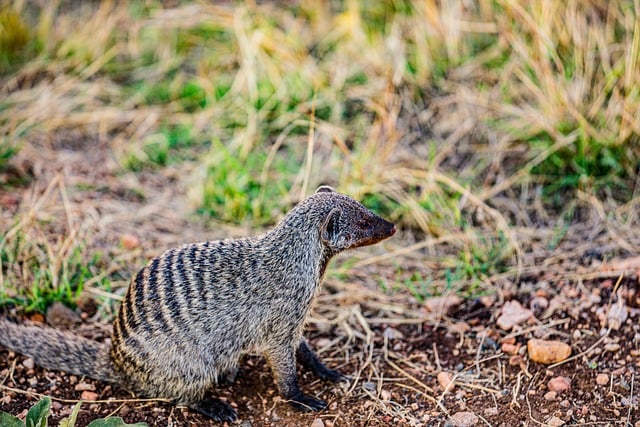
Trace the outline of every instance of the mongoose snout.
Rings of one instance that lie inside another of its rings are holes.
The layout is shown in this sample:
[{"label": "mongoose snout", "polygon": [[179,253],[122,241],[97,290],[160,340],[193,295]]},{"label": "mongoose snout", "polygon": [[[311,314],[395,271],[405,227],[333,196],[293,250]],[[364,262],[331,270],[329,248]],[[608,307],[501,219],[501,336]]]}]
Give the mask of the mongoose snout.
[{"label": "mongoose snout", "polygon": [[304,324],[331,258],[344,250],[374,244],[396,233],[396,226],[375,214],[354,199],[323,186],[288,212],[272,230],[253,237],[194,243],[171,249],[153,259],[132,279],[115,321],[110,345],[79,337],[67,331],[18,325],[0,318],[0,344],[30,356],[43,367],[61,370],[119,384],[141,396],[166,398],[189,407],[218,421],[234,421],[237,417],[235,410],[225,401],[204,396],[206,392],[235,370],[241,355],[257,349],[267,358],[281,395],[296,408],[303,410],[320,410],[326,408],[326,402],[304,394],[297,383],[296,361],[321,379],[337,383],[345,378],[342,374],[325,366],[303,337]]}]

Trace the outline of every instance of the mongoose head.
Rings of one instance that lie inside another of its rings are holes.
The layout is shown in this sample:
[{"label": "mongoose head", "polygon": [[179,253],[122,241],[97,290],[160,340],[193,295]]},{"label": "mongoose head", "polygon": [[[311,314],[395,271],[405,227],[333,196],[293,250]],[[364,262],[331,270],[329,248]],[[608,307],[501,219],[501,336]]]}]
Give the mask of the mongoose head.
[{"label": "mongoose head", "polygon": [[320,236],[323,244],[335,253],[345,250],[374,244],[391,236],[396,232],[396,226],[375,214],[359,202],[345,195],[338,193],[330,187],[321,185],[311,197],[324,203],[329,208],[325,210],[326,213],[320,224]]}]

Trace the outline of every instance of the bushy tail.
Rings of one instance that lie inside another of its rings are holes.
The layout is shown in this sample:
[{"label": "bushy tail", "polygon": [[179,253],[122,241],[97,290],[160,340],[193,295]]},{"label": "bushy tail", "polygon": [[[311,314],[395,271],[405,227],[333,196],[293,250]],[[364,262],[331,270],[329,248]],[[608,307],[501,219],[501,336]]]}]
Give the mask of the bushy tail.
[{"label": "bushy tail", "polygon": [[84,375],[92,378],[109,382],[117,382],[117,377],[110,361],[108,345],[66,332],[47,327],[40,327],[19,325],[4,319],[0,319],[0,344],[10,349],[31,357],[39,365],[48,369],[59,370],[78,375]]}]

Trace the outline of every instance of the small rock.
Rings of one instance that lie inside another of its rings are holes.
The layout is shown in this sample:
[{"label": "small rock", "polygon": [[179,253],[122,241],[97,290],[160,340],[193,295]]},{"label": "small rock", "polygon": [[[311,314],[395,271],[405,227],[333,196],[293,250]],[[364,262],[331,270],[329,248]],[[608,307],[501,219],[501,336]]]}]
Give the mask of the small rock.
[{"label": "small rock", "polygon": [[501,313],[496,322],[498,327],[506,331],[511,329],[515,325],[525,322],[533,316],[532,311],[523,307],[516,299],[505,303],[502,308]]},{"label": "small rock", "polygon": [[389,401],[391,398],[391,393],[387,390],[382,390],[380,393],[380,398],[384,401]]},{"label": "small rock", "polygon": [[597,384],[602,386],[607,385],[609,381],[609,376],[606,374],[601,374],[603,373],[596,375],[596,382]]},{"label": "small rock", "polygon": [[70,329],[81,322],[80,316],[75,312],[60,302],[56,302],[47,309],[46,316],[46,320],[49,325],[55,328],[62,329]]},{"label": "small rock", "polygon": [[30,386],[32,387],[36,387],[38,383],[38,379],[36,377],[32,377],[27,380]]},{"label": "small rock", "polygon": [[404,338],[404,336],[400,331],[396,329],[391,327],[386,327],[383,333],[384,337],[391,340],[396,340],[396,339],[400,340]]},{"label": "small rock", "polygon": [[628,318],[629,310],[623,298],[619,297],[616,302],[610,306],[610,307],[606,317],[608,326],[617,331]]},{"label": "small rock", "polygon": [[95,391],[95,389],[96,389],[94,384],[81,382],[81,383],[76,384],[74,388],[77,391]]},{"label": "small rock", "polygon": [[545,400],[550,401],[554,401],[557,397],[557,392],[555,391],[550,391],[546,393],[545,392],[544,398]]},{"label": "small rock", "polygon": [[483,413],[485,417],[490,417],[498,415],[499,412],[497,407],[489,407],[484,410]]},{"label": "small rock", "polygon": [[316,418],[311,422],[310,427],[324,427],[325,425],[322,419],[318,418]]},{"label": "small rock", "polygon": [[121,244],[124,249],[131,250],[135,249],[140,246],[140,239],[136,236],[132,234],[124,234],[121,238]]},{"label": "small rock", "polygon": [[452,374],[448,372],[443,371],[439,373],[438,372],[437,379],[438,382],[444,390],[451,391],[454,389],[455,385]]},{"label": "small rock", "polygon": [[604,346],[604,347],[606,351],[612,352],[616,352],[621,348],[620,344],[616,343],[609,343]]},{"label": "small rock", "polygon": [[452,427],[470,427],[475,426],[479,422],[479,418],[474,413],[465,411],[463,412],[459,412],[451,416],[445,425]]},{"label": "small rock", "polygon": [[516,344],[516,338],[513,336],[508,336],[501,339],[500,338],[500,343]]},{"label": "small rock", "polygon": [[535,313],[541,313],[548,308],[549,304],[549,303],[548,299],[540,296],[535,296],[530,302],[529,306],[531,310]]},{"label": "small rock", "polygon": [[449,314],[458,306],[463,302],[462,298],[455,295],[445,295],[447,296],[436,297],[427,299],[424,303],[426,309],[431,312],[440,315],[444,315]]},{"label": "small rock", "polygon": [[504,353],[512,355],[517,354],[518,351],[520,347],[521,346],[505,342],[501,345],[501,349]]},{"label": "small rock", "polygon": [[565,391],[571,388],[571,381],[568,377],[558,376],[553,378],[548,382],[547,386],[550,391],[554,391],[560,393]]},{"label": "small rock", "polygon": [[375,383],[371,382],[364,382],[363,384],[363,388],[369,391],[374,391],[376,390],[376,386]]},{"label": "small rock", "polygon": [[88,390],[84,390],[81,395],[81,399],[87,401],[94,401],[98,399],[98,394],[94,392]]},{"label": "small rock", "polygon": [[532,339],[528,341],[527,346],[528,352],[530,359],[536,362],[546,364],[550,364],[562,361],[568,358],[571,353],[571,347],[565,343],[560,341],[550,340]]},{"label": "small rock", "polygon": [[31,358],[26,358],[22,363],[23,366],[28,370],[33,369],[35,364],[33,359]]},{"label": "small rock", "polygon": [[451,325],[450,325],[448,329],[449,333],[456,334],[463,334],[470,330],[470,326],[468,323],[464,322],[457,322]]},{"label": "small rock", "polygon": [[551,427],[560,427],[566,424],[565,423],[562,419],[561,419],[555,416],[553,416],[546,420],[546,425],[550,426]]}]

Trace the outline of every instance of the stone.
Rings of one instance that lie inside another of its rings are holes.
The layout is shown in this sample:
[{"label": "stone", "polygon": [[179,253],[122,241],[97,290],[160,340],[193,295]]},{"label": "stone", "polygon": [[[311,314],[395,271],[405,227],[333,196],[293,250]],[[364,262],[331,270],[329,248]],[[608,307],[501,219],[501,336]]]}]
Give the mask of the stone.
[{"label": "stone", "polygon": [[124,249],[128,250],[132,250],[138,248],[140,245],[140,239],[136,236],[132,234],[124,234],[121,238],[121,244]]},{"label": "stone", "polygon": [[563,420],[556,416],[553,416],[546,420],[546,425],[550,427],[560,427],[566,424],[565,423]]},{"label": "stone", "polygon": [[396,329],[391,327],[387,327],[383,332],[383,337],[384,337],[390,340],[400,340],[404,338],[404,336],[400,331]]},{"label": "stone", "polygon": [[535,362],[546,364],[553,364],[567,359],[571,354],[571,347],[565,343],[560,341],[552,340],[530,339],[527,344],[528,354],[530,359]]},{"label": "stone", "polygon": [[478,424],[480,418],[473,413],[466,411],[456,413],[450,417],[448,422],[444,425],[454,427],[472,427]]},{"label": "stone", "polygon": [[553,378],[548,382],[547,386],[550,391],[554,391],[560,393],[565,391],[571,388],[571,381],[568,377],[558,376]]},{"label": "stone", "polygon": [[71,329],[78,324],[81,323],[81,317],[74,311],[60,302],[56,302],[47,309],[46,318],[47,323],[51,326],[58,329]]},{"label": "stone", "polygon": [[318,418],[316,418],[311,422],[310,427],[324,427],[325,425],[322,419]]},{"label": "stone", "polygon": [[98,394],[92,391],[86,390],[84,391],[83,391],[81,395],[81,399],[87,401],[96,401],[98,398]]},{"label": "stone", "polygon": [[437,380],[440,385],[444,390],[453,391],[455,385],[452,374],[448,372],[443,371],[437,374]]},{"label": "stone", "polygon": [[456,322],[448,327],[448,332],[454,334],[463,334],[470,330],[471,328],[469,324],[465,322]]},{"label": "stone", "polygon": [[96,389],[94,384],[81,382],[74,386],[74,389],[77,391],[95,391],[95,389]]},{"label": "stone", "polygon": [[496,322],[498,327],[506,331],[511,330],[514,326],[527,321],[533,316],[532,311],[523,307],[516,299],[505,303],[501,310],[501,313]]},{"label": "stone", "polygon": [[609,352],[616,352],[620,350],[621,346],[620,344],[616,343],[609,343],[605,345],[604,349]]},{"label": "stone", "polygon": [[519,345],[518,345],[505,342],[501,344],[501,350],[506,354],[513,355],[517,354],[520,347]]},{"label": "stone", "polygon": [[34,368],[35,364],[34,360],[31,358],[26,358],[22,363],[23,366],[28,370],[30,370]]},{"label": "stone", "polygon": [[599,385],[603,386],[608,384],[609,380],[609,376],[606,374],[601,373],[596,376],[596,383]]},{"label": "stone", "polygon": [[458,306],[463,302],[462,298],[455,295],[446,295],[427,299],[424,303],[426,309],[429,311],[438,315],[444,315],[449,314]]}]

